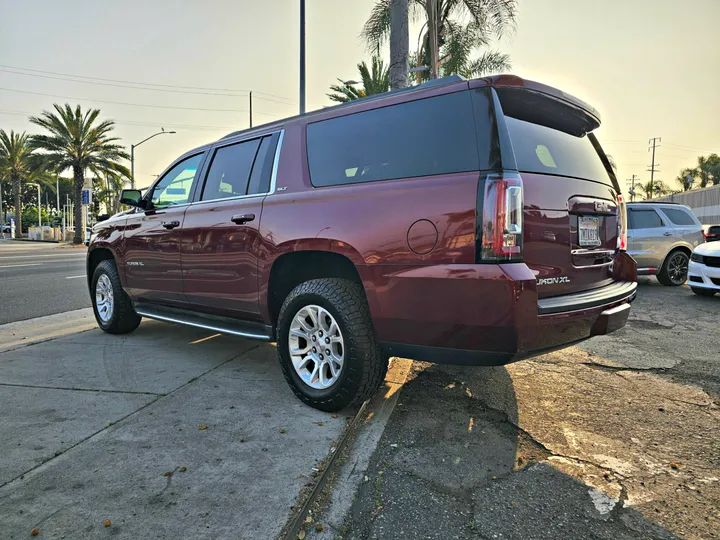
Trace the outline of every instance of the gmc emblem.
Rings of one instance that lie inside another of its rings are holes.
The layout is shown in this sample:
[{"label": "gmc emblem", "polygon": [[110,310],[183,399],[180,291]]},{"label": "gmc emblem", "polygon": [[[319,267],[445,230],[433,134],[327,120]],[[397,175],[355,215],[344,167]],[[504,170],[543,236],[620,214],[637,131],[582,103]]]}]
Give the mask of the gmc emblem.
[{"label": "gmc emblem", "polygon": [[607,202],[601,201],[595,201],[594,204],[595,211],[605,213],[609,212],[609,205]]}]

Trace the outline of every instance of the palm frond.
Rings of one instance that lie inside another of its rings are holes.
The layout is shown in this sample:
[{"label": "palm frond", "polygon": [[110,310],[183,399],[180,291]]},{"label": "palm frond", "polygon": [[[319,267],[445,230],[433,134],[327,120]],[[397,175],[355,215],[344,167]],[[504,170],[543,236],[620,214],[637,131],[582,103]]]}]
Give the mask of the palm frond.
[{"label": "palm frond", "polygon": [[368,51],[374,54],[378,54],[380,46],[386,42],[389,36],[390,28],[390,0],[377,0],[371,10],[370,16],[364,25],[360,35],[361,39],[365,42]]},{"label": "palm frond", "polygon": [[495,51],[486,51],[478,58],[472,60],[460,74],[468,78],[472,78],[481,76],[509,71],[511,66],[509,55]]}]

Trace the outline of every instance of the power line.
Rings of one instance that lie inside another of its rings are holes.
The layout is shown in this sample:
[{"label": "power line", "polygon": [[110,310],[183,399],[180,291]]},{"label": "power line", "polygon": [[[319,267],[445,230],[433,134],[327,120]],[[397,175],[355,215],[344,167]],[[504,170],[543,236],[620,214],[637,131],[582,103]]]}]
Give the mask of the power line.
[{"label": "power line", "polygon": [[665,144],[672,146],[681,148],[685,148],[695,150],[705,151],[710,152],[717,151],[717,149],[715,150],[711,150],[707,148],[701,148],[689,146],[680,145],[666,142]]},{"label": "power line", "polygon": [[[29,91],[4,88],[0,88],[0,90],[11,92],[49,97],[82,101],[90,101],[99,103],[143,107],[168,109],[183,110],[189,110],[215,112],[233,112],[244,113],[249,111],[246,109],[220,109],[206,108],[184,107],[161,105],[156,105],[133,103],[119,102],[102,100],[87,98],[81,98],[69,96],[56,95]],[[278,116],[274,114],[257,112],[255,114],[262,114],[268,116]]]},{"label": "power line", "polygon": [[[219,131],[223,130],[233,130],[237,129],[237,126],[232,127],[224,126],[210,126],[190,124],[178,124],[162,122],[146,122],[130,120],[113,120],[114,124],[123,125],[148,126],[161,127],[171,127],[194,130],[215,130]],[[8,115],[27,116],[25,117],[32,116],[35,114],[25,111],[0,110],[0,114]]]},{"label": "power line", "polygon": [[[251,90],[238,89],[216,88],[173,85],[154,83],[140,82],[112,79],[70,74],[57,72],[40,70],[0,64],[0,68],[6,68],[2,71],[9,69],[27,71],[33,73],[66,77],[73,77],[77,79],[87,79],[93,81],[97,81],[126,84],[140,86],[149,86],[189,90],[200,90],[212,92],[226,92],[243,93],[247,94]],[[296,104],[289,99],[282,96],[257,91],[254,93],[285,101],[289,104]]]}]

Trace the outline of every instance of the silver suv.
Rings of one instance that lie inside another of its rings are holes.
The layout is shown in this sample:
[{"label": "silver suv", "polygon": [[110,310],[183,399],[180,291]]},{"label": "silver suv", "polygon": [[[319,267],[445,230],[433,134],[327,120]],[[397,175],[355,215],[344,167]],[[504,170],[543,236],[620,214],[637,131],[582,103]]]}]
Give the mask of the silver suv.
[{"label": "silver suv", "polygon": [[637,261],[638,275],[656,275],[658,281],[664,285],[677,286],[682,285],[687,279],[689,259],[693,249],[704,241],[702,225],[688,206],[671,203],[657,203],[650,201],[628,203],[628,253]]}]

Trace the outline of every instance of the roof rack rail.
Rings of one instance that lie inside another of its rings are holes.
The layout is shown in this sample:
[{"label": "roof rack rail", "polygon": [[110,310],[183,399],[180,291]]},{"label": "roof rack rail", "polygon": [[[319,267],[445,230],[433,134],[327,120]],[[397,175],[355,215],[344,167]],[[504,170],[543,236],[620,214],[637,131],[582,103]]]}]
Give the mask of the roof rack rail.
[{"label": "roof rack rail", "polygon": [[452,75],[425,82],[419,85],[408,87],[372,95],[320,109],[289,117],[273,122],[248,129],[235,131],[221,138],[220,140],[227,139],[252,130],[266,129],[273,125],[282,123],[299,118],[317,114],[332,109],[350,106],[359,103],[363,103],[405,93],[409,93],[426,89],[430,87],[441,86],[467,80],[467,79],[459,75]]},{"label": "roof rack rail", "polygon": [[647,200],[633,201],[626,203],[629,204],[657,204],[678,205],[682,205],[682,203],[670,201],[656,200],[651,199]]}]

